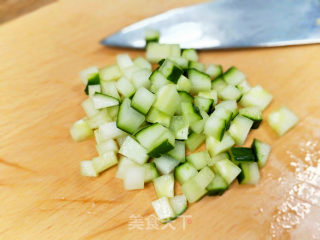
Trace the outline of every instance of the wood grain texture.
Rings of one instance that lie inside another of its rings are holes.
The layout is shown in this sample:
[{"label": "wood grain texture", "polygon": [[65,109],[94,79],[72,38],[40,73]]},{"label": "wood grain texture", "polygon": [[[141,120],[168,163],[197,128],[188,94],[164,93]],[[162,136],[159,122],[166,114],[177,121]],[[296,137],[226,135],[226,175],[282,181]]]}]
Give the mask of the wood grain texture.
[{"label": "wood grain texture", "polygon": [[180,1],[162,1],[150,0],[124,1],[94,0],[88,1],[68,0],[57,2],[2,26],[0,30],[0,117],[0,239],[133,239],[209,239],[224,240],[243,239],[247,240],[282,239],[320,239],[320,151],[320,93],[320,45],[229,51],[209,51],[200,53],[200,59],[207,63],[221,63],[224,68],[235,65],[245,72],[251,85],[260,84],[274,94],[274,100],[265,112],[264,116],[284,104],[291,109],[302,119],[296,127],[280,139],[263,121],[260,129],[251,132],[246,145],[256,137],[272,145],[272,154],[266,167],[262,170],[261,183],[257,186],[240,186],[236,183],[221,197],[206,197],[198,203],[191,205],[185,214],[192,217],[183,229],[183,218],[173,221],[174,230],[170,228],[155,230],[128,230],[128,220],[132,214],[148,217],[153,213],[151,202],[156,199],[153,186],[149,184],[144,191],[125,191],[120,180],[114,178],[115,167],[96,179],[81,177],[79,173],[79,161],[93,158],[96,154],[93,140],[75,144],[69,135],[69,126],[84,115],[80,102],[86,98],[77,72],[91,65],[103,66],[115,62],[116,53],[129,52],[133,58],[144,52],[106,48],[99,45],[98,40],[133,22],[175,7],[197,2],[196,0]]},{"label": "wood grain texture", "polygon": [[35,10],[47,4],[51,3],[56,0],[0,0],[0,24],[4,22],[8,21],[25,14]]}]

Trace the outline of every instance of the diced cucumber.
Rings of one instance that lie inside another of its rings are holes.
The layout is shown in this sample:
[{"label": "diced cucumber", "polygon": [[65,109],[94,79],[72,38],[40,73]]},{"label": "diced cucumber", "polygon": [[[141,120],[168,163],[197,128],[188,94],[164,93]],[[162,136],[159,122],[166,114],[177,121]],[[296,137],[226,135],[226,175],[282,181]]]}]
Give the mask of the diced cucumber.
[{"label": "diced cucumber", "polygon": [[145,170],[143,166],[129,166],[127,170],[124,179],[124,186],[126,190],[130,190],[143,189],[144,187]]},{"label": "diced cucumber", "polygon": [[219,76],[223,73],[222,66],[220,65],[213,64],[209,64],[206,69],[206,74],[208,74],[212,80],[213,79],[214,79]]},{"label": "diced cucumber", "polygon": [[113,81],[101,81],[100,83],[101,89],[101,93],[108,95],[117,99],[121,99],[120,98],[116,85],[117,87],[117,82]]},{"label": "diced cucumber", "polygon": [[204,133],[208,136],[212,136],[213,137],[219,141],[223,138],[224,133],[226,126],[226,120],[219,117],[213,114],[212,114],[206,122],[204,129]]},{"label": "diced cucumber", "polygon": [[246,93],[243,95],[240,101],[240,104],[244,107],[250,107],[255,106],[263,110],[269,105],[273,97],[272,95],[260,86],[259,85],[252,88]]},{"label": "diced cucumber", "polygon": [[215,90],[210,90],[208,91],[202,91],[198,93],[198,96],[210,99],[214,100],[213,101],[213,105],[216,105],[218,102],[218,98],[217,91]]},{"label": "diced cucumber", "polygon": [[232,85],[229,85],[223,89],[219,94],[221,99],[224,100],[234,100],[238,101],[241,98],[242,94],[238,88]]},{"label": "diced cucumber", "polygon": [[174,178],[172,174],[167,174],[169,175],[163,175],[154,179],[153,182],[156,193],[158,197],[158,198],[167,197],[173,197],[174,195]]},{"label": "diced cucumber", "polygon": [[151,84],[150,90],[154,93],[157,93],[159,89],[166,85],[172,83],[164,77],[162,73],[160,73],[158,69],[154,71],[153,72],[149,77]]},{"label": "diced cucumber", "polygon": [[259,139],[254,139],[254,140],[251,147],[256,157],[258,165],[260,168],[264,167],[264,166],[266,163],[271,150],[271,146],[258,140]]},{"label": "diced cucumber", "polygon": [[206,120],[202,119],[201,120],[193,122],[190,126],[190,129],[194,132],[198,134],[202,133],[206,122]]},{"label": "diced cucumber", "polygon": [[93,66],[93,68],[90,69],[90,68],[83,71],[80,74],[81,77],[84,84],[86,81],[86,85],[85,92],[88,96],[89,92],[89,86],[92,85],[99,85],[100,83],[100,77],[97,67],[96,70]]},{"label": "diced cucumber", "polygon": [[225,122],[225,129],[228,129],[230,125],[230,123],[232,119],[233,113],[229,109],[222,107],[220,107],[218,106],[211,115],[210,117],[215,118],[219,118],[224,120]]},{"label": "diced cucumber", "polygon": [[257,129],[259,126],[262,120],[262,113],[260,109],[261,108],[255,107],[247,107],[239,110],[239,114],[243,116],[252,120],[253,122],[252,129]]},{"label": "diced cucumber", "polygon": [[178,195],[172,198],[169,198],[170,205],[171,205],[174,211],[175,215],[173,219],[172,220],[176,218],[185,212],[187,208],[187,200],[185,196],[185,195],[181,194],[183,195]]},{"label": "diced cucumber", "polygon": [[175,139],[181,140],[185,140],[188,138],[189,126],[189,122],[182,116],[174,116],[171,118],[170,125],[170,129],[174,135],[175,137]]},{"label": "diced cucumber", "polygon": [[241,172],[238,176],[238,182],[241,184],[258,184],[260,180],[260,175],[258,165],[256,162],[242,162],[244,163],[240,163]]},{"label": "diced cucumber", "polygon": [[166,153],[172,149],[174,148],[174,137],[170,131],[168,129],[161,125],[156,123],[143,129],[139,131],[136,135],[137,140],[147,149],[149,156],[155,157],[159,157],[162,154]]},{"label": "diced cucumber", "polygon": [[245,141],[251,128],[253,124],[253,122],[252,120],[247,118],[240,115],[236,116],[231,123],[230,127],[228,131],[234,140],[237,145],[242,145]]},{"label": "diced cucumber", "polygon": [[164,126],[167,127],[169,127],[171,119],[171,116],[157,109],[158,108],[151,107],[150,111],[148,113],[146,120],[151,123],[159,123]]},{"label": "diced cucumber", "polygon": [[207,192],[205,188],[203,188],[195,181],[194,177],[192,177],[182,185],[181,189],[187,199],[189,203],[195,202],[202,198]]},{"label": "diced cucumber", "polygon": [[119,107],[120,106],[115,106],[111,107],[104,109],[107,110],[108,116],[111,117],[112,121],[116,121],[117,115],[118,115]]},{"label": "diced cucumber", "polygon": [[208,161],[208,166],[213,166],[216,162],[221,160],[224,159],[229,159],[230,161],[230,157],[228,153],[226,152],[222,153],[221,153],[215,156],[211,157],[209,163]]},{"label": "diced cucumber", "polygon": [[116,156],[115,152],[111,151],[110,151],[92,159],[92,165],[96,172],[99,173],[100,173],[113,166],[117,164],[118,162],[117,156]]},{"label": "diced cucumber", "polygon": [[132,66],[133,64],[133,63],[129,55],[127,54],[118,54],[116,57],[117,63],[118,65],[121,70],[122,71],[127,68]]},{"label": "diced cucumber", "polygon": [[139,66],[133,65],[131,66],[126,68],[122,70],[123,76],[127,78],[128,79],[132,80],[133,74],[138,71],[142,69],[138,67]]},{"label": "diced cucumber", "polygon": [[192,68],[202,72],[206,71],[205,70],[205,65],[202,63],[195,61],[189,61],[189,65],[188,68],[190,69]]},{"label": "diced cucumber", "polygon": [[113,97],[100,93],[96,93],[92,96],[92,100],[95,108],[98,109],[119,105],[119,100]]},{"label": "diced cucumber", "polygon": [[92,132],[94,132],[94,136],[97,144],[100,144],[104,142],[104,141],[101,137],[99,133],[99,130],[97,129]]},{"label": "diced cucumber", "polygon": [[99,134],[102,140],[107,140],[117,138],[122,136],[125,135],[125,132],[124,132],[118,128],[117,127],[116,122],[109,122],[99,126]]},{"label": "diced cucumber", "polygon": [[214,178],[215,175],[213,171],[207,166],[206,166],[198,172],[196,176],[194,176],[194,179],[201,188],[206,188],[209,184]]},{"label": "diced cucumber", "polygon": [[98,151],[99,155],[101,155],[107,152],[111,151],[118,152],[119,149],[117,144],[115,140],[111,139],[109,139],[109,140],[102,142],[96,145],[97,153]]},{"label": "diced cucumber", "polygon": [[84,85],[87,85],[88,84],[88,80],[91,78],[93,77],[91,76],[96,76],[99,72],[98,68],[96,66],[92,66],[88,68],[83,70],[79,73],[81,80]]},{"label": "diced cucumber", "polygon": [[143,164],[143,166],[145,170],[145,174],[144,181],[145,183],[149,182],[158,177],[159,177],[159,174],[154,163],[147,163]]},{"label": "diced cucumber", "polygon": [[285,108],[284,106],[279,109],[271,113],[268,117],[268,123],[275,132],[280,136],[284,134],[292,128],[297,124],[299,120],[297,116],[291,111],[286,107]]},{"label": "diced cucumber", "polygon": [[99,72],[101,81],[110,81],[119,79],[122,75],[122,74],[119,67],[115,64],[116,65],[111,65],[100,69]]},{"label": "diced cucumber", "polygon": [[88,117],[91,117],[95,115],[100,112],[94,107],[94,106],[93,102],[91,98],[88,98],[82,102],[81,105],[83,109]]},{"label": "diced cucumber", "polygon": [[148,29],[145,31],[145,35],[146,45],[149,43],[154,42],[159,42],[159,39],[160,35],[159,31],[150,29]]},{"label": "diced cucumber", "polygon": [[198,121],[202,120],[202,119],[201,115],[197,113],[192,103],[188,102],[182,102],[181,104],[181,108],[182,114],[187,121],[188,121],[190,125],[195,122]]},{"label": "diced cucumber", "polygon": [[179,56],[175,56],[177,57],[169,57],[168,59],[175,63],[176,65],[182,69],[187,69],[188,67],[188,60],[183,57]]},{"label": "diced cucumber", "polygon": [[183,72],[183,70],[179,68],[176,64],[168,59],[166,59],[161,65],[159,69],[160,72],[170,81],[174,83],[177,83],[178,79],[179,79]]},{"label": "diced cucumber", "polygon": [[238,84],[236,86],[240,91],[243,95],[244,94],[248,92],[251,88],[251,87],[247,80],[243,79],[245,80],[242,81]]},{"label": "diced cucumber", "polygon": [[142,87],[138,89],[133,97],[131,102],[131,106],[136,110],[145,115],[147,114],[156,98],[155,95],[145,88],[143,87]]},{"label": "diced cucumber", "polygon": [[206,142],[206,147],[208,150],[211,156],[213,157],[221,153],[226,151],[233,146],[235,142],[228,132],[225,132],[225,133],[221,141],[218,140],[211,136],[207,137]]},{"label": "diced cucumber", "polygon": [[256,160],[255,156],[251,148],[243,147],[233,147],[230,149],[230,153],[231,159],[232,161],[237,164],[243,162],[255,162]]},{"label": "diced cucumber", "polygon": [[194,99],[188,92],[182,91],[180,91],[178,92],[180,99],[181,104],[183,102],[185,102],[192,103]]},{"label": "diced cucumber", "polygon": [[198,57],[197,52],[193,49],[184,49],[182,52],[182,57],[183,57],[190,61],[198,61]]},{"label": "diced cucumber", "polygon": [[180,102],[180,98],[178,93],[174,84],[170,84],[163,86],[157,93],[157,97],[155,102],[153,106],[159,110],[167,114],[172,116],[176,111]]},{"label": "diced cucumber", "polygon": [[189,162],[198,170],[202,169],[203,168],[207,165],[210,160],[210,156],[208,152],[208,151],[204,150],[206,151],[202,151],[194,153],[190,155],[186,158],[188,162]]},{"label": "diced cucumber", "polygon": [[183,75],[181,75],[177,82],[177,90],[180,91],[190,92],[192,88],[192,84],[190,80],[186,77]]},{"label": "diced cucumber", "polygon": [[180,161],[180,162],[184,162],[185,160],[185,142],[183,141],[177,141],[176,139],[175,144],[175,145],[174,149],[170,150],[167,154],[171,157]]},{"label": "diced cucumber", "polygon": [[176,168],[175,171],[175,176],[179,183],[182,184],[184,183],[194,176],[198,173],[197,169],[190,163],[188,162],[186,162]]},{"label": "diced cucumber", "polygon": [[131,107],[131,103],[130,99],[126,98],[125,98],[121,104],[119,110],[117,118],[117,127],[122,130],[128,133],[133,134],[136,132],[145,120],[145,116]]},{"label": "diced cucumber", "polygon": [[163,59],[165,59],[169,57],[176,57],[180,56],[180,46],[176,44],[165,44],[153,43],[149,43],[146,47],[146,59],[152,63],[154,63],[158,62]]},{"label": "diced cucumber", "polygon": [[205,122],[206,121],[210,118],[209,117],[208,113],[202,110],[200,110],[200,114]]},{"label": "diced cucumber", "polygon": [[175,168],[175,167],[179,165],[180,161],[171,157],[167,155],[162,155],[161,157],[157,158],[156,157],[153,161],[156,166],[157,170],[161,173],[159,174],[168,174],[172,172]]},{"label": "diced cucumber", "polygon": [[142,57],[136,57],[138,58],[134,59],[133,63],[138,67],[143,69],[147,69],[151,71],[152,70],[152,66],[147,60]]},{"label": "diced cucumber", "polygon": [[231,161],[227,159],[223,159],[215,163],[215,164],[213,167],[215,172],[219,174],[226,182],[229,185],[235,180],[240,173],[241,171],[241,169]]},{"label": "diced cucumber", "polygon": [[229,110],[232,111],[232,119],[236,117],[237,116],[239,111],[238,109],[237,102],[234,100],[229,100],[227,101],[223,101],[219,103],[219,104],[215,106],[216,109],[220,108],[224,108]]},{"label": "diced cucumber", "polygon": [[[156,214],[158,217],[159,221],[163,222],[164,223],[169,221],[173,218],[175,217],[175,213],[173,210],[167,197],[163,197],[161,198],[156,200],[152,202],[152,205]],[[149,43],[148,45],[150,45]]]},{"label": "diced cucumber", "polygon": [[136,91],[131,81],[124,77],[122,77],[117,81],[116,86],[116,87],[120,94],[125,97],[131,97],[135,92]]},{"label": "diced cucumber", "polygon": [[230,154],[229,156],[228,152],[224,152],[222,153],[221,153],[217,155],[212,158],[215,162],[223,159],[229,159],[230,161]]},{"label": "diced cucumber", "polygon": [[135,166],[139,166],[136,162],[126,157],[121,156],[117,169],[117,171],[115,177],[120,179],[124,179],[126,175],[126,171],[130,168],[134,167]]},{"label": "diced cucumber", "polygon": [[92,96],[96,93],[100,93],[101,91],[101,86],[99,84],[96,84],[92,85],[88,85],[88,95],[91,96]]},{"label": "diced cucumber", "polygon": [[91,117],[86,120],[87,123],[91,129],[97,129],[99,126],[109,122],[112,122],[112,120],[108,114],[107,109],[101,109],[97,114]]},{"label": "diced cucumber", "polygon": [[203,97],[199,96],[195,96],[194,100],[195,102],[195,106],[198,107],[199,110],[202,110],[208,113],[209,112],[210,112],[212,106],[214,101],[212,100],[214,99],[210,99]]},{"label": "diced cucumber", "polygon": [[141,69],[137,71],[135,71],[132,75],[132,82],[136,89],[143,87],[145,88],[149,88],[151,84],[150,79],[149,81],[150,74],[151,76],[151,71],[147,69]]},{"label": "diced cucumber", "polygon": [[93,132],[89,125],[88,126],[88,122],[82,119],[75,122],[70,129],[70,133],[74,141],[82,141],[87,139],[93,136]]},{"label": "diced cucumber", "polygon": [[179,91],[178,93],[180,98],[180,104],[179,104],[177,109],[176,111],[176,115],[182,115],[182,110],[181,105],[183,102],[192,103],[193,103],[193,97],[187,92],[183,91]]},{"label": "diced cucumber", "polygon": [[189,135],[189,138],[184,142],[186,142],[186,146],[189,151],[194,151],[204,142],[206,138],[205,134],[201,133],[200,134],[194,133],[192,133],[193,134]]},{"label": "diced cucumber", "polygon": [[81,175],[84,176],[93,177],[97,177],[98,175],[94,168],[93,169],[92,161],[88,160],[84,160],[86,161],[81,161],[80,167],[81,169]]},{"label": "diced cucumber", "polygon": [[119,153],[131,159],[140,164],[141,164],[145,163],[148,159],[148,155],[146,149],[145,149],[135,140],[130,136],[127,136],[121,147],[119,151]]},{"label": "diced cucumber", "polygon": [[235,67],[234,66],[230,68],[224,73],[224,78],[227,83],[232,85],[236,85],[240,83],[241,81],[245,80],[246,76],[240,71]]},{"label": "diced cucumber", "polygon": [[228,86],[228,85],[223,78],[223,76],[219,76],[213,80],[211,84],[212,89],[216,90],[218,92],[218,96],[219,94],[222,90]]},{"label": "diced cucumber", "polygon": [[123,132],[124,134],[121,136],[116,138],[117,141],[119,146],[121,147],[125,140],[127,136],[129,136],[127,133]]},{"label": "diced cucumber", "polygon": [[222,195],[228,188],[229,186],[226,182],[220,175],[216,173],[213,179],[206,188],[206,189],[208,192],[207,194],[210,196]]},{"label": "diced cucumber", "polygon": [[188,72],[188,77],[190,80],[192,84],[192,92],[197,93],[200,91],[207,91],[211,89],[211,81],[210,77],[206,74],[202,72],[195,69],[189,69]]}]

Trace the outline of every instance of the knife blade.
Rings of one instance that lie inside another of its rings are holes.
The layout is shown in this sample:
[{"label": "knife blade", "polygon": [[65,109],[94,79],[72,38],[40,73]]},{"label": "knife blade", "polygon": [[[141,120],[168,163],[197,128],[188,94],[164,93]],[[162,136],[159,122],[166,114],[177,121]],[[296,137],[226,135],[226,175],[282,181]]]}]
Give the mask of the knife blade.
[{"label": "knife blade", "polygon": [[109,46],[136,48],[145,48],[144,34],[147,29],[152,29],[157,30],[161,33],[160,43],[178,43],[183,48],[208,49],[244,48],[255,47],[267,47],[304,44],[320,43],[320,26],[319,22],[320,14],[320,0],[219,0],[173,9],[158,15],[143,20],[135,23],[124,28],[118,32],[102,40],[101,44]]}]

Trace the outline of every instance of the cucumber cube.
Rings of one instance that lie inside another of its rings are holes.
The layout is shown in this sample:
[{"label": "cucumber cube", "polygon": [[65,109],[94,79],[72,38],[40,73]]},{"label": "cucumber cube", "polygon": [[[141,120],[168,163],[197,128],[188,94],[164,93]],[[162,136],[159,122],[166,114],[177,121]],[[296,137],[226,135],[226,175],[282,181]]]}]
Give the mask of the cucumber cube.
[{"label": "cucumber cube", "polygon": [[153,182],[156,193],[158,197],[158,198],[167,197],[173,197],[174,195],[174,178],[172,174],[168,174],[170,175],[163,175],[159,177],[154,179]]},{"label": "cucumber cube", "polygon": [[268,118],[268,122],[272,129],[280,136],[282,136],[283,135],[297,124],[299,119],[298,118],[294,113],[287,108],[285,107],[281,107],[280,109],[269,114]]}]

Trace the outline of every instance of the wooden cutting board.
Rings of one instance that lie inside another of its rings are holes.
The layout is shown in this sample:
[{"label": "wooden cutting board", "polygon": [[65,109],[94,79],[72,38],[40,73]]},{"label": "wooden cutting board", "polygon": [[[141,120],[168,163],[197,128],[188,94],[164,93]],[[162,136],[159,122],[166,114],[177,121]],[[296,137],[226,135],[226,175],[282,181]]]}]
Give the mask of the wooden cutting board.
[{"label": "wooden cutting board", "polygon": [[85,116],[80,104],[85,97],[78,73],[82,69],[92,65],[104,66],[114,62],[116,54],[127,52],[133,57],[145,54],[137,51],[106,48],[98,44],[100,39],[131,23],[174,7],[194,3],[198,0],[176,1],[137,0],[133,1],[93,0],[89,1],[67,0],[54,3],[0,27],[0,181],[0,239],[12,240],[45,239],[210,239],[220,240],[293,239],[301,240],[320,239],[320,49],[319,45],[228,51],[208,51],[200,53],[200,60],[209,63],[221,63],[224,68],[234,65],[246,73],[251,85],[261,84],[274,95],[274,100],[264,113],[265,117],[272,111],[285,104],[299,116],[301,122],[292,130],[280,139],[264,121],[259,129],[251,132],[246,145],[255,137],[272,145],[272,152],[268,163],[261,173],[261,183],[256,186],[240,186],[236,182],[222,197],[206,197],[196,204],[192,204],[183,216],[169,225],[156,225],[153,221],[153,211],[151,203],[156,197],[152,184],[147,185],[145,191],[125,191],[120,180],[114,178],[115,167],[98,178],[90,179],[79,175],[79,161],[93,158],[96,154],[93,140],[80,143],[74,143],[69,135],[69,128],[74,121]]}]

